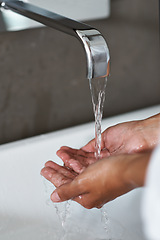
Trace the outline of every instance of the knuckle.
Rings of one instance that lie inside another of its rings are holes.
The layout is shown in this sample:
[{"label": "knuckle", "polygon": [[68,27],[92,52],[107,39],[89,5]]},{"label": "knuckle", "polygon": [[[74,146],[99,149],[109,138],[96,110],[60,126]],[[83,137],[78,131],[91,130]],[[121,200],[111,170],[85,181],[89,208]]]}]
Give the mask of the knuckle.
[{"label": "knuckle", "polygon": [[90,202],[90,201],[86,199],[86,200],[81,202],[81,204],[84,208],[89,209],[91,209],[95,207],[95,203],[94,202]]},{"label": "knuckle", "polygon": [[86,210],[87,209],[91,209],[95,207],[94,204],[90,203],[89,203],[85,205]]}]

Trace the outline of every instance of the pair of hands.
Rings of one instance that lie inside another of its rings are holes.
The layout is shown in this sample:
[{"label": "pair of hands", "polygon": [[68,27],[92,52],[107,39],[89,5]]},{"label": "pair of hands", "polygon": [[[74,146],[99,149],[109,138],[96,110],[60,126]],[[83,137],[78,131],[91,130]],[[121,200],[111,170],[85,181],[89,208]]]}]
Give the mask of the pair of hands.
[{"label": "pair of hands", "polygon": [[107,202],[112,200],[121,195],[128,192],[136,187],[143,186],[145,177],[146,170],[150,157],[151,151],[158,142],[158,127],[160,115],[157,115],[145,120],[129,122],[116,125],[105,130],[102,135],[101,154],[101,160],[96,161],[94,153],[95,151],[95,140],[93,140],[81,149],[74,149],[67,147],[62,147],[57,151],[57,155],[61,158],[65,166],[61,166],[51,161],[47,162],[41,172],[44,177],[56,186],[57,189],[52,193],[51,198],[52,202],[59,202],[71,199],[79,203],[84,207],[89,209],[95,207],[99,208]]}]

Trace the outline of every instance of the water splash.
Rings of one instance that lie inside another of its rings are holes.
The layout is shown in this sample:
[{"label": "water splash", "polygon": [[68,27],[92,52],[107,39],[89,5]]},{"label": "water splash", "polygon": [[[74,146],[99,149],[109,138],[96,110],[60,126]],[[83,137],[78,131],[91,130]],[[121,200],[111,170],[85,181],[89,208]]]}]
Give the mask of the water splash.
[{"label": "water splash", "polygon": [[64,240],[67,232],[66,226],[65,225],[66,221],[70,215],[70,208],[71,202],[69,201],[64,202],[60,203],[56,203],[58,204],[52,202],[50,198],[48,196],[52,193],[54,189],[53,190],[53,185],[49,182],[47,180],[43,179],[44,191],[45,192],[47,197],[46,202],[47,205],[50,206],[54,207],[56,211],[56,213],[60,221],[62,228],[62,230],[60,240]]},{"label": "water splash", "polygon": [[108,215],[108,214],[104,206],[103,206],[100,211],[101,211],[101,221],[104,226],[103,226],[105,230],[107,239],[110,240],[108,239],[112,239],[112,235],[110,227],[111,223],[109,218]]},{"label": "water splash", "polygon": [[70,205],[71,205],[70,201],[66,201],[66,202],[58,204],[55,204],[54,202],[54,206],[56,210],[56,212],[61,222],[62,226],[62,228],[65,228],[65,224],[67,219],[70,215]]},{"label": "water splash", "polygon": [[54,206],[56,210],[56,212],[60,220],[62,226],[62,230],[60,240],[64,240],[66,235],[68,231],[66,230],[68,230],[65,225],[67,219],[70,215],[70,205],[71,205],[70,201],[66,201],[66,202],[58,204],[54,204]]}]

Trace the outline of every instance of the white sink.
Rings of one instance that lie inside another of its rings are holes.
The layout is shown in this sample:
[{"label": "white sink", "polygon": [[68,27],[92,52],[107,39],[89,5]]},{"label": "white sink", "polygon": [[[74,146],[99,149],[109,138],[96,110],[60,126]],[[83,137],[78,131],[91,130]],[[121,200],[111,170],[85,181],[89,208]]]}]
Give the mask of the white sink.
[{"label": "white sink", "polygon": [[[63,145],[67,145],[78,148],[87,143],[94,135],[94,123],[83,125],[20,141],[0,146],[0,240],[51,240],[63,239],[61,237],[63,231],[60,220],[56,212],[55,206],[59,206],[60,210],[64,208],[64,204],[55,205],[49,199],[49,195],[55,188],[40,176],[40,171],[46,161],[51,159],[59,163],[61,162],[55,154],[57,149]],[[137,189],[113,201],[105,206],[106,211],[109,218],[108,229],[108,234],[105,230],[101,218],[101,211],[96,209],[91,210],[87,210],[76,203],[72,202],[69,210],[69,214],[66,220],[65,226],[66,232],[65,239],[70,240],[80,240],[78,239],[93,240],[111,239],[118,240],[145,240],[143,232],[140,212],[141,196],[144,189]],[[103,120],[103,129],[120,122],[145,118],[159,112],[160,106],[156,106],[150,108],[110,118]]]}]

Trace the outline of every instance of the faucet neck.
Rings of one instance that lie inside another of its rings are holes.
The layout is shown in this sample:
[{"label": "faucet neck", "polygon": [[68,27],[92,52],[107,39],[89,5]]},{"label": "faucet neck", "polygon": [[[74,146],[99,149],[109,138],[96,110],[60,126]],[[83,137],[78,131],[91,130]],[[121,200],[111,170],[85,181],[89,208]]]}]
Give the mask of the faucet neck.
[{"label": "faucet neck", "polygon": [[109,62],[109,51],[105,40],[99,31],[88,25],[68,18],[46,10],[33,5],[16,0],[0,0],[0,7],[2,8],[11,10],[17,13],[29,18],[37,21],[45,25],[66,33],[75,37],[82,43],[86,53],[87,63],[87,78],[90,79],[100,77],[104,77],[109,74],[108,70]]}]

